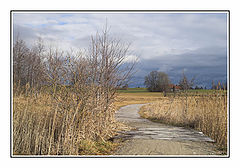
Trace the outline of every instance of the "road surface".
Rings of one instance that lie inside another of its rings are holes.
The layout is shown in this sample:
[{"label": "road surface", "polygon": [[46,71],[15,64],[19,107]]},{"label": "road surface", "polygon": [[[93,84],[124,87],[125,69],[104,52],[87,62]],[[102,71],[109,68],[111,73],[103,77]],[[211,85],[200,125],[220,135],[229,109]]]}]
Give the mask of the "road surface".
[{"label": "road surface", "polygon": [[163,155],[172,156],[200,156],[209,156],[220,155],[222,152],[218,151],[212,139],[206,136],[201,132],[191,129],[181,127],[177,127],[154,122],[140,117],[138,113],[139,109],[143,104],[134,104],[132,105],[128,105],[121,108],[117,111],[116,116],[117,120],[126,124],[133,128],[131,131],[124,131],[114,138],[117,139],[124,139],[124,142],[114,154],[115,155],[143,155],[147,156],[156,155],[165,156]]}]

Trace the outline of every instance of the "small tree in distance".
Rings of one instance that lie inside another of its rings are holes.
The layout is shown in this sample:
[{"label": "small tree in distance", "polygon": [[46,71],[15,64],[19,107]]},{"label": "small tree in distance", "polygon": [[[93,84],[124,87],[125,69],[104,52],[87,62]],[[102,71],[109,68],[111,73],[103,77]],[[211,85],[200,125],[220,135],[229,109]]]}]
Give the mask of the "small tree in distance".
[{"label": "small tree in distance", "polygon": [[167,74],[163,72],[154,71],[150,72],[145,78],[145,82],[144,83],[148,90],[152,92],[162,92],[166,93],[169,88],[170,81]]},{"label": "small tree in distance", "polygon": [[179,83],[179,87],[180,86],[182,90],[187,90],[191,88],[192,86],[193,88],[194,83],[195,77],[194,77],[190,80],[187,78],[183,70],[181,81],[180,79]]}]

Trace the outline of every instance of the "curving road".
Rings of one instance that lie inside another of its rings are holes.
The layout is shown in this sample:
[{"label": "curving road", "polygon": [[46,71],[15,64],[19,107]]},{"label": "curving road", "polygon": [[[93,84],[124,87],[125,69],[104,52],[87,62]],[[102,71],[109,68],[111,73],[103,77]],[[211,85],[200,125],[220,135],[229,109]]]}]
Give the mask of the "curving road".
[{"label": "curving road", "polygon": [[126,140],[120,148],[116,151],[115,155],[169,155],[180,155],[185,156],[202,155],[206,156],[213,155],[218,155],[222,153],[217,150],[214,144],[212,139],[206,136],[201,132],[191,129],[187,129],[182,127],[178,127],[152,122],[149,120],[140,117],[139,113],[138,115],[139,108],[145,104],[134,104],[132,105],[128,105],[121,108],[117,111],[116,116],[117,120],[126,124],[134,128],[133,130],[124,132],[120,132],[119,136],[115,137],[116,139],[120,138]]}]

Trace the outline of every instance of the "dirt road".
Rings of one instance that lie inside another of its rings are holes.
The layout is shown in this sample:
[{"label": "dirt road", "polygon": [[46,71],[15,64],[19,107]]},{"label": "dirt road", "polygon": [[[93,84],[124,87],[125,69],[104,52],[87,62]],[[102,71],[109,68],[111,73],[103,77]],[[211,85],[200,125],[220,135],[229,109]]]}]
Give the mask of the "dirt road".
[{"label": "dirt road", "polygon": [[140,117],[138,113],[139,109],[144,104],[134,104],[122,107],[116,114],[117,120],[130,126],[134,129],[130,131],[123,132],[116,138],[120,138],[125,140],[124,142],[115,153],[115,155],[159,155],[163,156],[165,155],[169,156],[169,155],[196,156],[203,155],[201,156],[216,155],[220,155],[221,153],[215,146],[212,139],[206,136],[202,133],[192,129],[188,129],[180,127],[171,126],[163,124],[152,122],[146,119]]}]

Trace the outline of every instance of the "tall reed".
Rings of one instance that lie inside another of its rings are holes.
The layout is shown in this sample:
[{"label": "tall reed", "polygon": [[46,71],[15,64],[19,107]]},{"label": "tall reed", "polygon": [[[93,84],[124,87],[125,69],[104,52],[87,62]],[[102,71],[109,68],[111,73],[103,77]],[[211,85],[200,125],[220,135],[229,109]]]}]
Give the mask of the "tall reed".
[{"label": "tall reed", "polygon": [[[90,96],[92,92],[79,102],[75,93],[71,92],[69,88],[59,88],[58,91],[57,99],[54,98],[51,93],[42,91],[35,95],[34,91],[26,88],[24,93],[14,89],[14,93],[20,93],[18,94],[14,94],[13,99],[13,154],[18,155],[77,155],[86,153],[86,146],[82,144],[85,141],[104,142],[113,135],[117,127],[114,118],[114,108],[110,104],[106,110],[106,102],[102,99],[98,100],[97,104],[95,103],[94,96]],[[95,154],[99,152],[96,151],[90,154]],[[94,88],[91,89],[93,92]]]},{"label": "tall reed", "polygon": [[209,136],[216,141],[219,147],[226,151],[227,149],[227,139],[228,135],[227,131],[228,125],[227,100],[227,92],[223,90],[215,90],[217,91],[212,91],[205,94],[199,94],[188,92],[180,94],[176,97],[168,97],[160,101],[150,104],[143,106],[140,111],[140,115],[145,118],[169,124],[180,126],[190,127],[198,130]]}]

